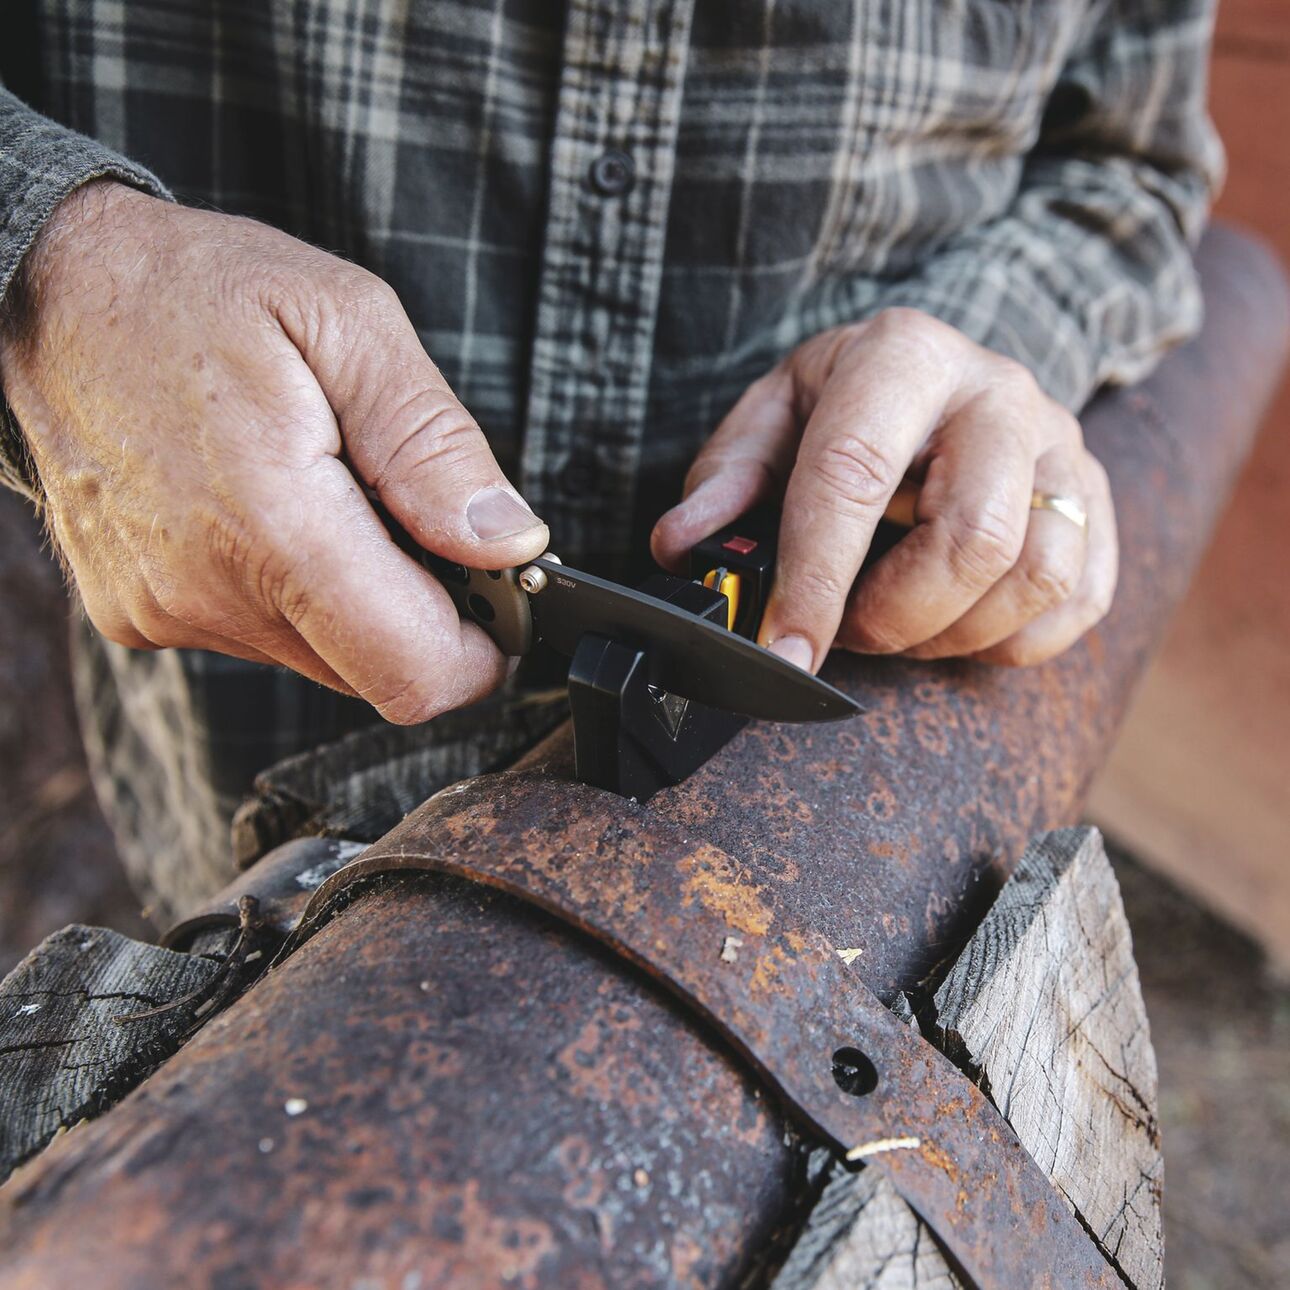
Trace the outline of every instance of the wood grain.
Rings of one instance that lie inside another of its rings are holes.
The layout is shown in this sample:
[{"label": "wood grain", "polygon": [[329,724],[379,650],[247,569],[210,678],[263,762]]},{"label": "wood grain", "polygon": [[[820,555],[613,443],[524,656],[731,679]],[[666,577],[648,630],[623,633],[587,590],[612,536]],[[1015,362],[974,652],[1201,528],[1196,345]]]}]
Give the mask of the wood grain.
[{"label": "wood grain", "polygon": [[[1163,1287],[1162,1166],[1158,1128],[1156,1067],[1127,923],[1117,884],[1097,830],[1067,828],[1037,838],[922,1015],[923,1030],[981,1085],[1124,1278],[1138,1290]],[[776,1281],[773,1290],[939,1289],[959,1284],[926,1225],[872,1171],[832,1177]]]},{"label": "wood grain", "polygon": [[1096,829],[1073,829],[1051,832],[1033,845],[935,997],[936,1027],[943,1048],[966,1069],[980,1071],[980,1082],[1022,1141],[1123,1274],[1138,1290],[1154,1290],[1163,1285],[1161,1198],[1163,1168],[1157,1114],[1157,1072],[1129,932],[1117,884]]},{"label": "wood grain", "polygon": [[42,1148],[58,1132],[100,1112],[174,1051],[192,1022],[202,991],[218,977],[221,968],[212,959],[173,952],[104,929],[73,924],[47,937],[0,984],[0,1181],[17,1165]]},{"label": "wood grain", "polygon": [[965,1284],[953,1273],[928,1229],[884,1177],[871,1169],[855,1174],[841,1173],[830,1180],[813,1212],[811,1222],[775,1282],[772,1290],[957,1290]]}]

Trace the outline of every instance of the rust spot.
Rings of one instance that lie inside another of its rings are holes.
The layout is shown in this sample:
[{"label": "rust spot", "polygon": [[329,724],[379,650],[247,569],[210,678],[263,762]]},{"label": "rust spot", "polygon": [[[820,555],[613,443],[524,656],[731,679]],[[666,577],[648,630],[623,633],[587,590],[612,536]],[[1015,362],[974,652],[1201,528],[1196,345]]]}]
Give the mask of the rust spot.
[{"label": "rust spot", "polygon": [[604,1195],[605,1180],[602,1171],[593,1168],[593,1150],[586,1137],[572,1136],[563,1140],[557,1149],[557,1156],[568,1179],[562,1191],[563,1200],[572,1208],[592,1209],[598,1206]]},{"label": "rust spot", "polygon": [[954,1160],[941,1148],[933,1141],[924,1137],[918,1150],[920,1155],[931,1165],[943,1171],[953,1184],[957,1184],[959,1180],[959,1170]]},{"label": "rust spot", "polygon": [[731,927],[751,935],[764,935],[773,921],[773,911],[761,898],[763,887],[750,881],[745,869],[723,850],[709,844],[703,844],[690,853],[678,866],[681,872],[688,875],[684,883],[683,890],[687,902],[696,898],[708,909],[720,915]]},{"label": "rust spot", "polygon": [[555,1239],[549,1224],[529,1218],[511,1218],[495,1213],[481,1201],[479,1181],[471,1179],[460,1189],[460,1220],[463,1236],[460,1259],[456,1263],[453,1276],[479,1285],[495,1278],[504,1282],[529,1284],[543,1261],[557,1252]]},{"label": "rust spot", "polygon": [[703,1259],[703,1249],[691,1238],[684,1233],[673,1240],[670,1252],[670,1263],[673,1281],[676,1285],[702,1286],[703,1280],[697,1273]]},{"label": "rust spot", "polygon": [[914,717],[914,728],[916,739],[923,750],[936,757],[944,757],[950,752],[950,738],[944,712],[923,709],[917,712]]},{"label": "rust spot", "polygon": [[897,711],[868,711],[863,719],[869,739],[886,751],[894,753],[898,750],[903,739],[903,719]]}]

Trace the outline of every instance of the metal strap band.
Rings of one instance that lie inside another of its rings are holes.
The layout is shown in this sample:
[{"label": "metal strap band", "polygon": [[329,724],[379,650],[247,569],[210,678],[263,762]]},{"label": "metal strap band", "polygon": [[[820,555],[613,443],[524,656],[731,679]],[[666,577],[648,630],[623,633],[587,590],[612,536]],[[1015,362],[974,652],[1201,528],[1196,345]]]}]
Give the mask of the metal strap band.
[{"label": "metal strap band", "polygon": [[[317,889],[285,950],[297,945],[330,916],[338,898],[360,880],[401,871],[433,871],[482,883],[532,902],[603,943],[656,979],[722,1035],[808,1130],[842,1152],[884,1172],[971,1279],[981,1287],[1104,1286],[1121,1284],[1075,1216],[987,1098],[944,1057],[872,995],[825,937],[806,928],[780,927],[737,860],[709,843],[683,837],[646,809],[624,803],[610,826],[595,825],[575,844],[569,813],[586,794],[588,822],[603,818],[596,791],[563,785],[553,807],[549,779],[531,771],[474,779],[443,791]],[[868,1092],[847,1093],[834,1076],[835,1059],[868,1068],[841,1050],[857,1050],[876,1070],[877,1084]]]}]

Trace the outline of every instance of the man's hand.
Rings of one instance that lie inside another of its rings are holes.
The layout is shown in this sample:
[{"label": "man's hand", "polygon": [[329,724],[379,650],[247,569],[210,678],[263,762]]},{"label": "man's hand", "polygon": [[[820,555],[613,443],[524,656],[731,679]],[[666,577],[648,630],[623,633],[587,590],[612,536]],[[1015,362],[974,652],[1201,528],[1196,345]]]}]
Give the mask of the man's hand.
[{"label": "man's hand", "polygon": [[504,678],[506,661],[477,626],[463,624],[438,581],[397,547],[363,495],[356,474],[424,548],[474,567],[501,568],[538,556],[548,533],[507,482],[478,428],[425,353],[394,293],[373,275],[256,222],[176,207],[115,184],[98,182],[66,199],[30,259],[18,328],[0,343],[0,374],[39,471],[54,532],[94,625],[110,639],[132,647],[189,646],[280,664],[372,703],[389,721],[416,722],[484,695]]},{"label": "man's hand", "polygon": [[[1085,448],[1077,419],[1045,395],[1024,367],[980,347],[943,323],[915,311],[893,308],[867,322],[821,333],[749,388],[702,450],[688,475],[685,500],[660,520],[652,537],[656,559],[676,569],[690,546],[760,501],[784,494],[777,579],[761,628],[761,642],[809,670],[819,667],[830,647],[931,658],[962,656],[1015,665],[1042,661],[1066,649],[1106,613],[1114,593],[1118,561],[1114,513],[1105,472]],[[856,580],[877,523],[906,472],[920,480],[914,529]],[[1030,509],[1035,491],[1071,498],[1088,516],[1087,530],[1058,512]]]}]

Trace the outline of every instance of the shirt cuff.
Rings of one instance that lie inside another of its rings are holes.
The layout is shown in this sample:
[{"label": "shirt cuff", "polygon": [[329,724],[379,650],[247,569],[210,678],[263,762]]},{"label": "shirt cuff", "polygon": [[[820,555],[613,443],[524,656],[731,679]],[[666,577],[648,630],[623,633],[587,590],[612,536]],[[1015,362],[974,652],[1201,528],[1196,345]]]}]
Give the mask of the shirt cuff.
[{"label": "shirt cuff", "polygon": [[[108,148],[37,113],[0,87],[0,303],[5,299],[22,262],[58,205],[74,190],[95,179],[107,178],[128,184],[162,199],[173,199],[159,178]],[[39,484],[17,422],[0,389],[0,482],[37,501],[40,496]]]}]

